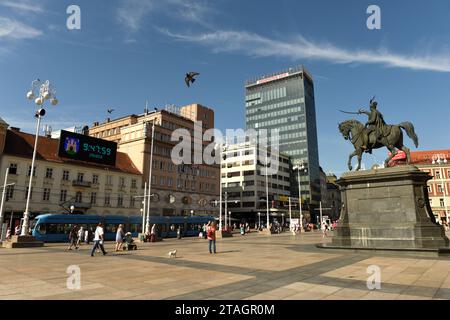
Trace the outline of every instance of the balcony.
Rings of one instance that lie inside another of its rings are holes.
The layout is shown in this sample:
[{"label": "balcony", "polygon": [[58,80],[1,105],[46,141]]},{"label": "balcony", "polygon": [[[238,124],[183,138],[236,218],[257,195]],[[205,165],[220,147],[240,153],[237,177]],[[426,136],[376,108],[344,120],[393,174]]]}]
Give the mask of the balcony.
[{"label": "balcony", "polygon": [[73,180],[72,182],[72,186],[77,187],[86,187],[90,188],[92,184],[92,182],[83,181]]}]

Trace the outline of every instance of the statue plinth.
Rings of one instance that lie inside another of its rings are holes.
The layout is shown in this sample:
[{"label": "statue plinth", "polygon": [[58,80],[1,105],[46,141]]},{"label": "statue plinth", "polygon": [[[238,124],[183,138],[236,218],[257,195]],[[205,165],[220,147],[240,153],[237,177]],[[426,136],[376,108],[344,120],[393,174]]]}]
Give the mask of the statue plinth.
[{"label": "statue plinth", "polygon": [[429,202],[427,186],[427,182],[431,177],[414,166],[398,166],[400,167],[387,168],[345,173],[337,182],[341,187],[341,194],[343,205],[338,225],[330,244],[321,246],[329,248],[380,249],[417,250],[438,250],[449,246],[449,240],[445,235],[445,229],[436,223]]},{"label": "statue plinth", "polygon": [[215,234],[216,236],[216,238],[222,238],[231,237],[234,235],[231,232],[223,230],[216,230]]},{"label": "statue plinth", "polygon": [[44,246],[44,242],[35,240],[35,237],[27,235],[23,236],[19,235],[19,236],[15,235],[13,236],[12,236],[10,241],[4,241],[1,245],[5,248],[25,248],[38,247],[42,247]]}]

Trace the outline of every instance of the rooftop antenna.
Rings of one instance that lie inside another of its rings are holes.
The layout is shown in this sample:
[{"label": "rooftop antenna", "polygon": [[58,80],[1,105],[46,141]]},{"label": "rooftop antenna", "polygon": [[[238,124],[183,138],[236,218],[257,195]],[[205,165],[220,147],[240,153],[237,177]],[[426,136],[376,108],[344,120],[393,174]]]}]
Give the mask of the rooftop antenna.
[{"label": "rooftop antenna", "polygon": [[148,113],[148,100],[146,100],[146,102],[144,110],[145,115],[149,114]]}]

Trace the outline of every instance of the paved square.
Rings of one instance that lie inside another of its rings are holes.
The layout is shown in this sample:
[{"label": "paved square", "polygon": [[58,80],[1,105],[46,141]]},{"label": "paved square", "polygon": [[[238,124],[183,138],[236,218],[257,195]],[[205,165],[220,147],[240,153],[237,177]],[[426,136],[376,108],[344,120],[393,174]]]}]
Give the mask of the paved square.
[{"label": "paved square", "polygon": [[[293,236],[287,233],[279,235],[265,236],[254,233],[244,236],[237,234],[232,238],[219,239],[217,243],[218,255],[208,254],[208,241],[196,238],[170,239],[155,243],[138,243],[138,251],[114,253],[112,243],[106,243],[107,256],[97,254],[94,258],[89,255],[91,246],[83,246],[77,251],[66,251],[66,244],[46,244],[44,248],[16,249],[0,249],[0,299],[220,299],[266,299],[271,300],[290,299],[450,299],[450,256],[438,256],[427,253],[399,252],[380,252],[320,249],[315,247],[316,243],[329,242],[329,238],[323,239],[319,232]],[[373,264],[381,269],[381,289],[369,290],[366,281],[371,275],[367,271]],[[67,281],[71,274],[67,273],[68,266],[79,266],[81,285],[80,289],[68,289]],[[168,252],[177,248],[177,258],[169,258]]]}]

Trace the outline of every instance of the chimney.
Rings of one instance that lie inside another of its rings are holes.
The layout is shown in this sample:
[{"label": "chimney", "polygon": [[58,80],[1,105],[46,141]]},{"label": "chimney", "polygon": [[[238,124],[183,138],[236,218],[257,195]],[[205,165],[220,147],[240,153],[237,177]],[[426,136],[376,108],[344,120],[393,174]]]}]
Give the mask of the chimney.
[{"label": "chimney", "polygon": [[97,121],[93,123],[93,125],[94,127],[99,125],[99,121],[98,123]]},{"label": "chimney", "polygon": [[107,123],[111,122],[110,121],[110,118],[108,118],[104,121]]}]

